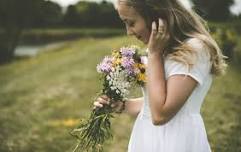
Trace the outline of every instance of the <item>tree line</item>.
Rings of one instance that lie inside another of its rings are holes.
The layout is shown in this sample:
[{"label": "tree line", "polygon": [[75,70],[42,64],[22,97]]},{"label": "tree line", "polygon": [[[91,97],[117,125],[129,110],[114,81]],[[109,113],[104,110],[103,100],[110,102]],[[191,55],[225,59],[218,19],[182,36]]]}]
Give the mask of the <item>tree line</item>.
[{"label": "tree line", "polygon": [[22,32],[24,29],[35,28],[52,28],[85,27],[103,27],[118,28],[122,26],[122,24],[114,7],[112,3],[104,1],[100,3],[92,2],[81,1],[74,5],[70,5],[64,13],[60,5],[54,2],[45,0],[0,0],[0,63],[3,63],[13,58],[14,51],[17,45]]},{"label": "tree line", "polygon": [[[100,3],[95,2],[79,1],[77,4],[68,6],[67,10],[63,13],[63,8],[57,3],[51,1],[41,0],[0,0],[0,23],[8,23],[10,19],[11,20],[19,25],[26,27],[33,27],[37,28],[50,27],[87,27],[85,26],[92,27],[112,27],[117,28],[121,26],[121,22],[115,9],[112,3],[104,1]],[[4,25],[0,24],[0,27]]]},{"label": "tree line", "polygon": [[[0,63],[7,61],[13,57],[14,50],[17,45],[23,29],[36,28],[66,28],[73,27],[77,28],[82,27],[91,27],[95,28],[99,27],[112,28],[119,28],[123,26],[113,5],[113,4],[104,0],[99,3],[94,2],[80,1],[74,5],[69,5],[64,13],[60,5],[54,2],[47,0],[0,0]],[[200,15],[206,19],[213,21],[226,21],[232,19],[232,15],[229,10],[229,7],[233,4],[234,0],[192,0],[194,4],[194,8]],[[235,18],[241,18],[241,16]]]}]

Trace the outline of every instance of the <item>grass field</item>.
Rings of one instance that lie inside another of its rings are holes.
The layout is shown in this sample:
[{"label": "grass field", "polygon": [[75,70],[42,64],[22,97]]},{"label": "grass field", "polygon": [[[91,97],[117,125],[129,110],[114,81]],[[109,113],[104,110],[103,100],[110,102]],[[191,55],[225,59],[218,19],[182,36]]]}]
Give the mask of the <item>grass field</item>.
[{"label": "grass field", "polygon": [[[77,29],[71,28],[58,28],[54,29],[48,28],[46,29],[34,29],[28,30],[23,32],[21,39],[20,44],[36,44],[47,43],[65,40],[71,40],[81,38],[91,37],[100,38],[105,38],[109,37],[118,36],[125,34],[125,30],[121,29],[103,28],[75,28]],[[1,33],[0,35],[1,37]]]},{"label": "grass field", "polygon": [[[79,118],[88,117],[92,104],[92,100],[95,95],[100,89],[99,77],[96,71],[96,65],[104,55],[108,54],[111,49],[120,47],[125,44],[139,44],[132,39],[123,37],[114,37],[116,38],[96,39],[82,39],[68,43],[62,48],[57,50],[44,53],[36,57],[22,60],[17,60],[10,64],[0,66],[0,152],[67,152],[72,150],[76,140],[68,133],[77,125]],[[202,112],[211,146],[214,152],[237,152],[241,151],[241,119],[240,115],[241,111],[241,72],[238,67],[230,64],[226,76],[215,79],[214,83],[203,105]],[[116,118],[113,123],[114,138],[105,145],[105,152],[126,152],[128,141],[133,123],[134,119],[126,115],[116,116]],[[130,96],[136,96],[140,95],[137,90]]]}]

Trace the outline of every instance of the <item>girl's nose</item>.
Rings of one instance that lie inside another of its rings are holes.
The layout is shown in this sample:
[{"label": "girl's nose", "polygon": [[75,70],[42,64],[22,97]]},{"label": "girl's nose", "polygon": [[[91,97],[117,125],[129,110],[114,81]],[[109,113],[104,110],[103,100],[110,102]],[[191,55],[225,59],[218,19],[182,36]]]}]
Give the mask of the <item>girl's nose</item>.
[{"label": "girl's nose", "polygon": [[127,29],[127,35],[131,35],[130,36],[134,35],[134,31],[130,28],[127,27],[126,31]]}]

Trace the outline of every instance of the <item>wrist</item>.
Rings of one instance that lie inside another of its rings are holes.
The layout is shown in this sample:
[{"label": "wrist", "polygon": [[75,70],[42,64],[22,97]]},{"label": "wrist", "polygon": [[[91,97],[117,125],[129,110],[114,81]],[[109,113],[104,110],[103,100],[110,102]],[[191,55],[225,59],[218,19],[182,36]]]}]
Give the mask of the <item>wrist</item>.
[{"label": "wrist", "polygon": [[164,48],[162,47],[157,48],[149,47],[148,48],[148,53],[153,54],[163,54],[164,50],[163,52]]},{"label": "wrist", "polygon": [[153,52],[149,51],[148,54],[148,58],[158,58],[159,59],[162,55],[162,53],[157,51]]},{"label": "wrist", "polygon": [[126,102],[128,101],[124,100],[122,102],[121,100],[121,104],[120,108],[115,112],[120,114],[123,113],[126,109]]}]

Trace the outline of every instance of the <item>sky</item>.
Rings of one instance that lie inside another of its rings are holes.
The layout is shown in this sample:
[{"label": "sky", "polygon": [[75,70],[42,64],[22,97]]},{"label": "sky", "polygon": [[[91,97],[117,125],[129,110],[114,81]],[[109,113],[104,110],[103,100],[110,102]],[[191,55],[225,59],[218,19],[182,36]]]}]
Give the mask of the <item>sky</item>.
[{"label": "sky", "polygon": [[[235,2],[235,4],[230,8],[232,13],[236,14],[240,14],[241,12],[241,0],[234,0]],[[50,0],[58,3],[62,6],[65,7],[66,7],[71,4],[74,4],[78,2],[79,1],[81,0]],[[190,8],[191,4],[189,0],[180,0],[186,7]],[[87,1],[94,1],[99,2],[103,0],[84,0]],[[115,3],[118,0],[105,0],[108,1]]]}]

